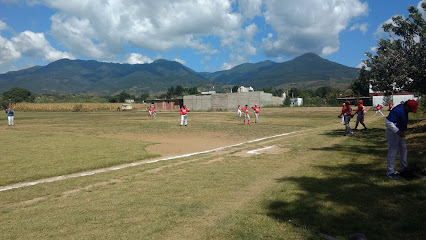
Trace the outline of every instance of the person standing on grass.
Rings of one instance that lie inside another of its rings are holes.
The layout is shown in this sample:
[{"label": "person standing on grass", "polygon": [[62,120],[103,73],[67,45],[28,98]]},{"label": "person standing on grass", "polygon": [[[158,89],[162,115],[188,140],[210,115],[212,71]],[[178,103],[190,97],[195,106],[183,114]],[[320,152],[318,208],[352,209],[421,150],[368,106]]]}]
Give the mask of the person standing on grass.
[{"label": "person standing on grass", "polygon": [[239,105],[238,105],[237,110],[237,114],[234,116],[238,116],[238,114],[240,118],[242,114],[241,110],[241,106]]},{"label": "person standing on grass", "polygon": [[388,111],[391,111],[393,107],[392,103],[390,101],[388,104],[389,108]]},{"label": "person standing on grass", "polygon": [[153,106],[151,112],[152,110],[152,118],[155,118],[156,116],[156,110],[155,106]]},{"label": "person standing on grass", "polygon": [[148,110],[148,117],[152,117],[152,110],[151,105],[150,103]]},{"label": "person standing on grass", "polygon": [[357,111],[356,109],[355,114],[359,114],[357,116],[355,127],[354,130],[357,130],[358,125],[360,122],[362,126],[363,126],[366,130],[367,128],[364,123],[364,119],[365,113],[366,111],[364,105],[363,107],[363,102],[362,100],[358,100],[359,105],[358,106]]},{"label": "person standing on grass", "polygon": [[390,178],[395,180],[398,179],[397,174],[398,174],[394,169],[394,162],[398,151],[399,151],[400,165],[400,171],[403,171],[408,166],[407,159],[407,150],[405,138],[408,122],[408,113],[410,112],[417,113],[418,102],[414,100],[408,100],[408,101],[393,108],[386,119],[386,130],[385,134],[388,145],[387,164],[387,171],[386,175]]},{"label": "person standing on grass", "polygon": [[243,108],[244,112],[244,125],[246,121],[246,119],[248,120],[248,124],[250,124],[250,119],[248,105],[245,105],[244,110]]},{"label": "person standing on grass", "polygon": [[254,107],[251,108],[254,110],[255,119],[255,123],[258,123],[258,119],[260,106],[257,106],[256,103]]},{"label": "person standing on grass", "polygon": [[9,126],[13,126],[14,124],[14,110],[9,106],[5,111],[5,112],[8,116],[8,122]]},{"label": "person standing on grass", "polygon": [[185,122],[185,126],[187,126],[187,114],[189,111],[186,107],[185,103],[181,108],[180,111],[181,119],[180,126],[184,125],[183,124],[183,122]]},{"label": "person standing on grass", "polygon": [[354,134],[352,130],[349,125],[350,121],[352,117],[352,109],[350,106],[350,102],[348,101],[346,101],[345,105],[343,108],[341,113],[338,117],[344,116],[345,126],[345,131],[343,136],[345,136],[349,133],[353,136]]},{"label": "person standing on grass", "polygon": [[381,110],[382,108],[383,107],[379,104],[375,107],[376,111],[375,114],[372,116],[376,116],[378,114],[376,113],[380,113],[383,117],[384,115]]}]

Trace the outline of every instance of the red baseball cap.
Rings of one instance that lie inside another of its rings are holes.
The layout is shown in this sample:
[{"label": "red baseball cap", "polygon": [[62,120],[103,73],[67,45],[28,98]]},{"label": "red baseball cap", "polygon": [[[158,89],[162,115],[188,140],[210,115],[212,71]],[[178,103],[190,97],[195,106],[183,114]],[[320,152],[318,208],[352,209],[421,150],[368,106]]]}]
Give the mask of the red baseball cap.
[{"label": "red baseball cap", "polygon": [[406,102],[407,104],[410,108],[413,113],[416,113],[417,112],[418,102],[414,100],[409,100]]}]

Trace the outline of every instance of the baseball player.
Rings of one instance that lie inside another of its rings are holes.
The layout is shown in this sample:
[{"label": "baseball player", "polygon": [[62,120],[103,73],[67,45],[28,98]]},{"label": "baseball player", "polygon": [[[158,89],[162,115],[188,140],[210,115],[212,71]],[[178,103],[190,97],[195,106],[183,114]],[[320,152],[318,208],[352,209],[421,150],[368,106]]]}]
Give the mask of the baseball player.
[{"label": "baseball player", "polygon": [[390,178],[395,180],[398,179],[397,173],[394,169],[394,162],[397,154],[399,151],[400,159],[400,171],[403,171],[408,166],[407,159],[407,150],[405,138],[405,132],[408,127],[408,113],[410,112],[417,113],[418,102],[414,100],[409,100],[402,104],[401,104],[392,109],[385,121],[386,126],[386,130],[385,134],[388,145],[387,164],[387,170],[386,175]]},{"label": "baseball player", "polygon": [[184,125],[183,124],[183,122],[185,122],[185,126],[187,126],[187,114],[189,111],[186,107],[185,103],[181,108],[180,110],[181,118],[180,126]]},{"label": "baseball player", "polygon": [[376,109],[376,111],[374,115],[372,116],[376,116],[378,112],[379,113],[380,113],[383,117],[384,115],[381,110],[382,108],[383,107],[379,104],[375,107]]},{"label": "baseball player", "polygon": [[363,125],[366,130],[367,128],[364,123],[364,118],[366,111],[365,107],[363,106],[363,102],[362,100],[358,100],[359,105],[358,106],[357,111],[356,109],[355,114],[358,114],[356,121],[355,128],[353,129],[357,130],[358,125],[360,122],[362,126]]},{"label": "baseball player", "polygon": [[[341,119],[341,124],[345,124],[344,121],[344,116],[342,116]],[[345,105],[345,103],[343,103],[342,109],[342,111]]]},{"label": "baseball player", "polygon": [[8,116],[8,122],[9,126],[13,126],[14,124],[14,111],[9,105],[8,109],[5,110],[5,112]]},{"label": "baseball player", "polygon": [[151,105],[149,105],[148,112],[148,117],[152,117],[152,110]]},{"label": "baseball player", "polygon": [[346,103],[342,110],[341,114],[337,117],[339,117],[343,116],[345,121],[345,131],[343,136],[345,136],[349,133],[353,136],[354,134],[352,130],[349,125],[351,117],[353,117],[352,112],[352,110],[350,106],[350,102],[348,101],[346,101]]},{"label": "baseball player", "polygon": [[151,110],[152,112],[152,118],[155,118],[156,116],[156,109],[154,105]]},{"label": "baseball player", "polygon": [[238,114],[240,118],[242,114],[241,110],[241,106],[239,105],[238,105],[237,110],[237,114],[234,116],[238,116]]},{"label": "baseball player", "polygon": [[393,107],[392,103],[390,101],[388,104],[389,108],[388,111],[391,111]]},{"label": "baseball player", "polygon": [[258,123],[258,119],[260,106],[257,106],[256,103],[254,107],[251,108],[254,110],[255,119],[255,123]]},{"label": "baseball player", "polygon": [[250,119],[248,105],[245,105],[244,110],[243,108],[244,112],[244,125],[246,121],[246,119],[248,120],[248,124],[250,124]]}]

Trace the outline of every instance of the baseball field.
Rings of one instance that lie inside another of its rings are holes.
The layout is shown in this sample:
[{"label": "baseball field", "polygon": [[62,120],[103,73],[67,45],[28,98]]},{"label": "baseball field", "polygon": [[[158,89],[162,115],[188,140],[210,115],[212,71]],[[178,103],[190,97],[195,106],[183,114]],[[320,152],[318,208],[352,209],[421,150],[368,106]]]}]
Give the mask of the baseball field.
[{"label": "baseball field", "polygon": [[[15,112],[15,126],[9,127],[5,113],[0,120],[0,143],[2,150],[0,157],[0,239],[324,239],[319,233],[341,240],[347,239],[353,233],[361,232],[371,239],[424,239],[425,203],[426,197],[424,179],[404,180],[392,180],[386,177],[386,146],[384,118],[369,111],[365,118],[368,130],[355,131],[355,136],[342,136],[344,128],[339,119],[340,108],[261,108],[259,123],[254,123],[253,113],[250,125],[243,123],[243,118],[235,117],[235,112],[189,112],[188,127],[180,126],[179,112],[158,112],[155,119],[149,118],[146,111],[120,112],[109,111],[99,112]],[[408,162],[423,166],[426,162],[426,121],[423,114],[410,114],[411,119],[407,136]]]}]

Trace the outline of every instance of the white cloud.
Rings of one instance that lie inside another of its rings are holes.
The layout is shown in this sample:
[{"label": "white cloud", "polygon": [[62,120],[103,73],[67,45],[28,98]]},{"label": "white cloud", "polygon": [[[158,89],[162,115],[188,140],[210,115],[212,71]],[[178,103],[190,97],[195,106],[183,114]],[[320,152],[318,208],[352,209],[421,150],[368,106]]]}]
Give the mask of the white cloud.
[{"label": "white cloud", "polygon": [[276,40],[270,37],[262,39],[262,46],[267,56],[272,57],[276,57],[280,55],[295,56],[308,52],[312,52],[325,55],[330,54],[338,50],[340,44],[339,39],[339,33],[345,29],[352,18],[367,14],[368,7],[367,3],[363,3],[358,0],[334,0],[336,1],[322,0],[288,1],[271,0],[265,0],[266,12],[264,13],[266,22],[272,26],[276,34]]},{"label": "white cloud", "polygon": [[175,58],[174,61],[181,63],[183,65],[187,64],[185,63],[187,62],[183,60],[178,58]]},{"label": "white cloud", "polygon": [[238,8],[244,17],[250,19],[254,18],[256,16],[260,16],[261,14],[261,12],[262,0],[238,0]]},{"label": "white cloud", "polygon": [[66,52],[62,52],[54,49],[46,39],[43,33],[34,33],[30,31],[25,31],[12,38],[11,41],[16,49],[23,55],[32,58],[41,58],[46,61],[51,62],[59,59],[66,58],[73,59],[74,57],[70,54]]},{"label": "white cloud", "polygon": [[31,59],[43,60],[49,62],[64,58],[68,58],[73,59],[74,57],[70,54],[66,52],[62,52],[54,49],[46,39],[43,33],[34,33],[30,31],[25,31],[13,37],[9,40],[0,36],[0,64],[8,63],[16,61],[22,57],[28,57]]},{"label": "white cloud", "polygon": [[356,68],[361,69],[363,67],[367,67],[367,65],[363,62],[359,63],[356,67]]},{"label": "white cloud", "polygon": [[353,25],[349,30],[349,31],[353,31],[358,29],[359,30],[364,34],[368,31],[367,23],[363,23],[361,24],[357,23]]},{"label": "white cloud", "polygon": [[132,54],[127,54],[126,57],[125,62],[131,64],[140,64],[151,63],[154,61],[148,57],[142,55],[138,53],[130,53]]},{"label": "white cloud", "polygon": [[161,51],[176,47],[188,47],[196,49],[203,53],[214,54],[219,52],[203,41],[203,37],[212,36],[218,36],[223,40],[222,44],[227,45],[228,41],[235,41],[241,34],[242,15],[233,11],[230,0],[202,1],[188,0],[139,1],[135,0],[124,1],[112,0],[107,2],[96,1],[61,0],[53,1],[44,0],[45,4],[59,12],[52,16],[52,35],[72,52],[91,58],[112,58],[123,52],[123,46],[130,45],[143,49],[149,49],[157,51]]},{"label": "white cloud", "polygon": [[422,6],[422,2],[426,2],[424,1],[420,1],[417,6],[417,8],[422,15],[423,19],[425,19],[426,21],[426,11],[424,10],[423,10]]},{"label": "white cloud", "polygon": [[13,43],[7,39],[0,36],[0,64],[3,64],[9,62],[14,61],[20,58],[21,57],[21,53],[15,49],[15,47]]},{"label": "white cloud", "polygon": [[0,20],[0,31],[4,30],[8,28],[7,25],[7,24]]},{"label": "white cloud", "polygon": [[373,46],[375,47],[370,47],[370,49],[372,52],[376,52],[378,48],[377,46]]}]

